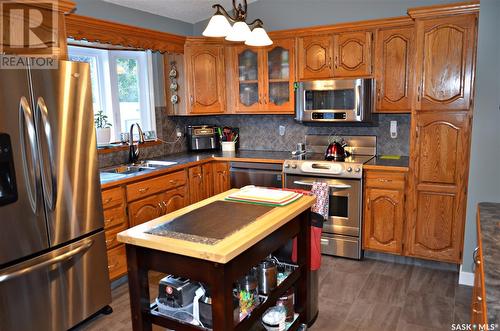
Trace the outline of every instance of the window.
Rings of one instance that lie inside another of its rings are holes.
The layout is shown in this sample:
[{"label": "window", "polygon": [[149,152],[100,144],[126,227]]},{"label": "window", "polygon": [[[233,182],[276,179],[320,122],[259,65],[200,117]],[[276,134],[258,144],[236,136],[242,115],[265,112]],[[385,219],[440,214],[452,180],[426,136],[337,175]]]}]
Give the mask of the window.
[{"label": "window", "polygon": [[90,64],[93,101],[93,109],[95,113],[101,110],[108,116],[112,125],[112,136],[118,141],[122,132],[129,132],[132,123],[139,123],[144,131],[155,130],[154,99],[152,81],[152,60],[150,51],[123,51],[107,50],[83,47],[68,46],[69,58],[72,61],[86,62]]}]

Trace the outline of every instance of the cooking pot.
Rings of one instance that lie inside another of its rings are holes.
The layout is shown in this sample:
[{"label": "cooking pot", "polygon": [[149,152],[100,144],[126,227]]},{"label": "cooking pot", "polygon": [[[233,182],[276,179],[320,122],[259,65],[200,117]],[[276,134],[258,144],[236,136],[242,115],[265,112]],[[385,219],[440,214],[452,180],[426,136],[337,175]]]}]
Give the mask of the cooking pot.
[{"label": "cooking pot", "polygon": [[348,158],[349,154],[345,149],[346,143],[344,142],[332,141],[328,146],[325,153],[325,159],[328,160],[344,160],[347,156]]}]

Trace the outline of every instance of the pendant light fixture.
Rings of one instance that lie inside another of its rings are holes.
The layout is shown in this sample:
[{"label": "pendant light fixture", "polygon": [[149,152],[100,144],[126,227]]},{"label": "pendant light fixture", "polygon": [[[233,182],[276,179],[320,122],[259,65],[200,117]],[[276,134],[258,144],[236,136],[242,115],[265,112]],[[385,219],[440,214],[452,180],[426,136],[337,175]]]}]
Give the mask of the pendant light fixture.
[{"label": "pendant light fixture", "polygon": [[[259,18],[248,24],[246,23],[247,13],[247,0],[243,0],[243,3],[236,4],[236,0],[233,0],[233,16],[228,13],[221,5],[217,4],[211,6],[216,9],[216,13],[212,17],[202,34],[207,37],[225,37],[226,41],[243,42],[249,46],[267,46],[273,43],[266,32],[263,27],[263,23]],[[231,26],[230,22],[235,24]]]}]

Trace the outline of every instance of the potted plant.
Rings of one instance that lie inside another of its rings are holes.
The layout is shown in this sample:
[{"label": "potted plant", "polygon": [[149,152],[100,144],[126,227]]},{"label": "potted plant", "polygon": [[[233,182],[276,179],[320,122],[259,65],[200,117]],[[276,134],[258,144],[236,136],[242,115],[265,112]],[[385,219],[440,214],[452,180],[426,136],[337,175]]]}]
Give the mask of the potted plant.
[{"label": "potted plant", "polygon": [[111,123],[108,122],[108,116],[101,110],[96,113],[94,117],[94,121],[96,129],[97,146],[98,145],[105,145],[110,143],[111,135]]}]

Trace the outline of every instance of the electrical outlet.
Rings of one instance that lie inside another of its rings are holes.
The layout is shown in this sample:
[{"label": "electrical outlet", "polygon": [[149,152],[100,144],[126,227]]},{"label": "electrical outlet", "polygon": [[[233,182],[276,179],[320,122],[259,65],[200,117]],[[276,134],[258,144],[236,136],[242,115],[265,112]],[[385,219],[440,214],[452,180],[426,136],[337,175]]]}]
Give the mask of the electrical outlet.
[{"label": "electrical outlet", "polygon": [[285,126],[281,125],[279,127],[279,134],[280,136],[284,136],[285,134]]},{"label": "electrical outlet", "polygon": [[179,139],[180,138],[184,135],[183,134],[180,128],[178,127],[176,127],[176,135]]}]

